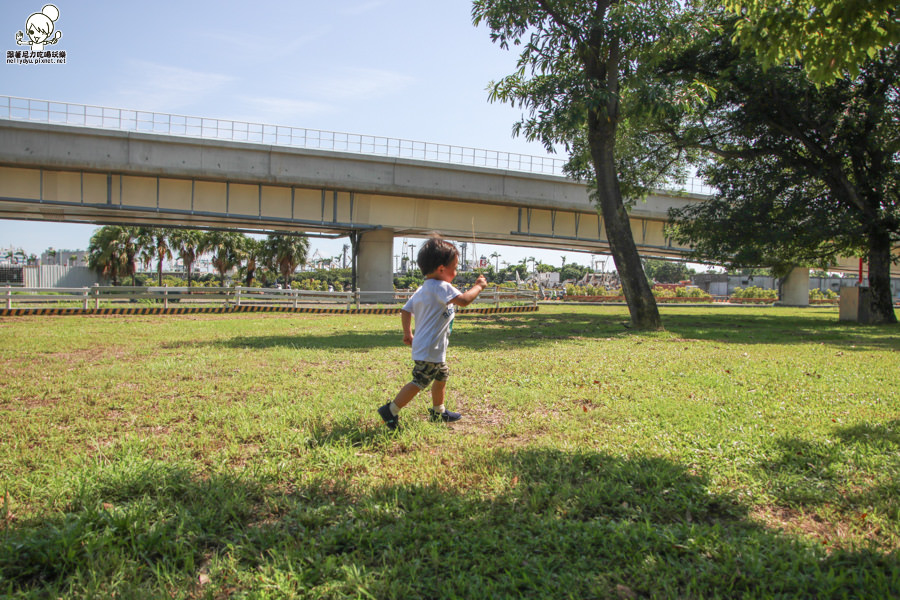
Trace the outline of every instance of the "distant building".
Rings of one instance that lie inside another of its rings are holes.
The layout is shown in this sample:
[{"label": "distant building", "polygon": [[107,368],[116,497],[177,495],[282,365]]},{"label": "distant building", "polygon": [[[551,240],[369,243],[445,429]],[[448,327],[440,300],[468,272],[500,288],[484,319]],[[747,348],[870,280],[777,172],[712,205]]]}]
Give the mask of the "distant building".
[{"label": "distant building", "polygon": [[88,251],[82,250],[69,250],[67,249],[57,250],[50,248],[41,254],[40,261],[40,265],[55,265],[73,267],[86,267],[88,262]]}]

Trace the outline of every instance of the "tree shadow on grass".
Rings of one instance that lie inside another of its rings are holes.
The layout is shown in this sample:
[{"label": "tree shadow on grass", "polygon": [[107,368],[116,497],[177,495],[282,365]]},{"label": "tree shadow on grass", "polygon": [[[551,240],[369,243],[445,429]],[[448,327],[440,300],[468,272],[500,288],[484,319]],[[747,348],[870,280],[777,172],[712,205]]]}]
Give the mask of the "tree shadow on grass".
[{"label": "tree shadow on grass", "polygon": [[[298,473],[299,485],[286,475],[275,481],[247,475],[202,475],[185,468],[132,457],[83,471],[72,493],[74,498],[62,513],[10,524],[0,531],[0,590],[12,596],[127,596],[224,597],[236,593],[285,597],[537,597],[609,598],[622,597],[888,597],[900,583],[897,556],[868,551],[826,553],[749,521],[745,509],[730,498],[709,493],[706,480],[671,461],[650,457],[621,458],[590,451],[572,452],[548,449],[500,449],[448,460],[446,477],[414,483],[384,483],[385,477],[362,480],[339,469],[314,475]],[[387,437],[373,459],[373,468],[396,458],[391,449],[403,440]]]},{"label": "tree shadow on grass", "polygon": [[[699,314],[691,312],[664,315],[664,325],[668,332],[681,338],[714,341],[732,344],[778,344],[785,345],[821,343],[837,347],[845,351],[879,349],[900,350],[900,329],[893,327],[869,327],[839,323],[828,316],[796,316],[773,313],[771,308],[755,312]],[[457,319],[451,339],[452,346],[478,350],[492,348],[501,343],[509,347],[534,347],[554,343],[561,340],[607,340],[611,338],[639,338],[658,334],[635,331],[628,328],[627,313],[591,313],[582,311],[568,313],[530,313],[512,316],[500,315],[470,315]],[[279,347],[358,351],[402,346],[399,319],[396,327],[364,332],[346,331],[324,335],[277,335],[239,336],[198,344],[241,348],[258,348]]]},{"label": "tree shadow on grass", "polygon": [[664,314],[663,323],[667,330],[684,338],[727,342],[733,344],[780,344],[785,345],[821,343],[847,350],[893,349],[900,350],[900,328],[893,326],[874,327],[839,322],[836,315],[824,315],[815,313],[795,315],[778,313],[776,309],[746,309],[747,313]]},{"label": "tree shadow on grass", "polygon": [[782,507],[800,507],[812,514],[821,509],[834,510],[850,515],[849,520],[862,529],[865,525],[865,515],[872,513],[889,520],[894,519],[893,528],[897,529],[896,517],[900,512],[900,420],[893,420],[883,424],[861,423],[845,427],[837,427],[832,434],[819,439],[784,438],[778,442],[778,456],[760,465],[759,479],[768,482],[767,490]]}]

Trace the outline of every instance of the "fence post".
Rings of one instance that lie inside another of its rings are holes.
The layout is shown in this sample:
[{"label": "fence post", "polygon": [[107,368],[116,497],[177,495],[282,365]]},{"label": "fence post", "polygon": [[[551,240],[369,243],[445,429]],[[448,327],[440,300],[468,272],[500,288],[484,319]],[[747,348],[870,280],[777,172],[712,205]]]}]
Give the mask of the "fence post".
[{"label": "fence post", "polygon": [[165,285],[164,283],[163,298],[164,310],[168,309],[168,283],[166,283]]},{"label": "fence post", "polygon": [[499,308],[500,302],[500,286],[496,284],[494,291],[494,303],[496,308]]},{"label": "fence post", "polygon": [[293,309],[296,310],[298,306],[298,296],[299,290],[290,288],[291,295],[293,296]]},{"label": "fence post", "polygon": [[347,301],[346,304],[346,309],[349,310],[352,308],[353,295],[352,293],[348,291],[349,292],[344,292]]},{"label": "fence post", "polygon": [[11,286],[7,285],[6,288],[6,308],[7,310],[11,310],[12,306],[12,301]]},{"label": "fence post", "polygon": [[235,306],[239,307],[240,305],[241,290],[241,286],[236,286],[235,289],[234,302]]},{"label": "fence post", "polygon": [[83,290],[83,302],[82,307],[84,311],[88,311],[89,296],[90,290],[88,287],[84,287]]},{"label": "fence post", "polygon": [[94,298],[94,306],[95,310],[99,310],[100,296],[100,291],[98,282],[93,284]]},{"label": "fence post", "polygon": [[356,309],[359,310],[360,306],[360,299],[361,293],[360,288],[356,288],[355,293],[355,301]]}]

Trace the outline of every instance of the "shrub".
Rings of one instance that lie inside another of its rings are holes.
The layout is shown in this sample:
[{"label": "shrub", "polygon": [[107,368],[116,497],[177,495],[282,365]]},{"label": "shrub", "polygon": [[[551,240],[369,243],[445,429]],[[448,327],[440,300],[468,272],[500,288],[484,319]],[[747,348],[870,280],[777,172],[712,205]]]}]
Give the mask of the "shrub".
[{"label": "shrub", "polygon": [[811,289],[809,293],[809,300],[833,300],[837,299],[839,295],[830,289],[825,290],[824,292],[818,289]]},{"label": "shrub", "polygon": [[731,296],[735,298],[762,299],[772,299],[777,298],[777,290],[769,290],[763,289],[757,286],[751,286],[746,288],[737,288],[732,292]]}]

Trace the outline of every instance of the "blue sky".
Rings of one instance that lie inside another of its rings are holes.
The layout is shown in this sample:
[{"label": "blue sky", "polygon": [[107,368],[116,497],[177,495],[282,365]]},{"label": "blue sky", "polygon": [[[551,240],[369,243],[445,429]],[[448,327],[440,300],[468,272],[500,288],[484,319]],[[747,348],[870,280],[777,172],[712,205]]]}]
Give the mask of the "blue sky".
[{"label": "blue sky", "polygon": [[[522,111],[512,107],[488,102],[487,83],[513,71],[517,55],[491,43],[488,30],[472,26],[469,0],[332,0],[328,2],[217,1],[75,2],[60,0],[55,28],[63,34],[58,43],[45,49],[66,50],[65,65],[0,65],[0,95],[349,132],[537,155],[546,154],[541,145],[512,137],[510,130]],[[0,221],[0,248],[21,247],[36,255],[47,248],[85,249],[94,226]],[[32,13],[40,12],[46,2],[29,0],[0,3],[0,50],[16,50],[16,36]],[[478,254],[500,251],[503,261],[516,262],[531,255],[557,266],[565,254],[569,262],[588,264],[592,258],[585,254],[479,245]],[[314,239],[311,246],[326,255],[337,255],[345,240],[328,242]]]}]

